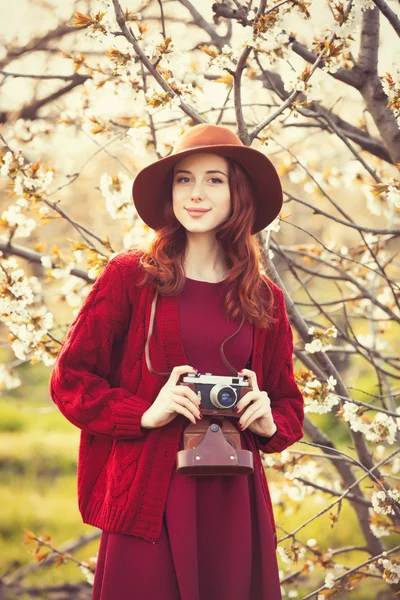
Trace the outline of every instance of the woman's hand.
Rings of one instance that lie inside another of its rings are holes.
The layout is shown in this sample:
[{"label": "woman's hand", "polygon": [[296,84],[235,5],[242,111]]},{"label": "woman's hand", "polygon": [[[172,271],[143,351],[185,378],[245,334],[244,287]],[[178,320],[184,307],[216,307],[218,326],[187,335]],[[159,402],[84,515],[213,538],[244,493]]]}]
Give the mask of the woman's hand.
[{"label": "woman's hand", "polygon": [[266,391],[260,391],[257,380],[256,373],[248,369],[244,369],[238,374],[248,377],[253,389],[243,396],[236,405],[235,412],[239,413],[245,409],[237,423],[243,427],[238,429],[242,431],[247,428],[256,434],[265,437],[270,437],[276,432],[277,428],[272,416],[270,403],[270,399]]},{"label": "woman's hand", "polygon": [[192,389],[185,385],[176,384],[181,376],[188,373],[194,373],[197,371],[192,367],[187,365],[183,365],[174,367],[167,382],[161,389],[156,399],[147,411],[142,415],[141,426],[149,429],[161,427],[166,425],[176,418],[177,414],[182,414],[195,424],[197,419],[202,419],[199,408],[200,400]]}]

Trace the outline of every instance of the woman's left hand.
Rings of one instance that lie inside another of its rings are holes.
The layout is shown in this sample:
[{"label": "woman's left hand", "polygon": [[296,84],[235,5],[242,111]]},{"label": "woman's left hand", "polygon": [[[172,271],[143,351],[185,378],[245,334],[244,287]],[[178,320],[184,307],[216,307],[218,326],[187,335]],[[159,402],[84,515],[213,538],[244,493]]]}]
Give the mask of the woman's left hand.
[{"label": "woman's left hand", "polygon": [[[235,412],[239,413],[242,412],[241,416],[238,422],[242,427],[241,432],[247,428],[256,434],[263,437],[269,437],[273,435],[277,429],[276,425],[273,419],[271,409],[269,395],[264,391],[260,391],[257,380],[256,372],[247,369],[240,370],[238,375],[247,376],[253,389],[245,394],[239,401],[236,406]],[[243,413],[242,411],[248,407]]]}]

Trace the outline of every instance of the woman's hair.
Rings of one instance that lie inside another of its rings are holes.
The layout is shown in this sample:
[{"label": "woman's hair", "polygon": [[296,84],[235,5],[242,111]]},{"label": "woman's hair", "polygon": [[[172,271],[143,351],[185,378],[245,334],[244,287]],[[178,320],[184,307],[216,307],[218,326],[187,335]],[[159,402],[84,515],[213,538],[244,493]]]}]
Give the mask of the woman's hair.
[{"label": "woman's hair", "polygon": [[[242,167],[233,160],[225,157],[228,164],[228,178],[232,207],[231,216],[216,229],[216,238],[224,251],[227,266],[230,271],[228,277],[224,280],[227,288],[225,299],[226,314],[229,321],[245,317],[259,327],[268,327],[277,320],[271,315],[274,302],[273,294],[266,278],[261,275],[260,266],[265,270],[263,249],[257,237],[251,235],[255,212],[255,204],[248,176]],[[139,286],[150,282],[164,297],[178,294],[183,288],[185,281],[184,261],[186,248],[186,230],[174,215],[172,201],[173,170],[171,170],[167,185],[171,191],[170,198],[165,205],[164,213],[166,225],[156,231],[155,235],[147,246],[141,248],[140,262],[143,267],[143,278],[139,282]]]}]

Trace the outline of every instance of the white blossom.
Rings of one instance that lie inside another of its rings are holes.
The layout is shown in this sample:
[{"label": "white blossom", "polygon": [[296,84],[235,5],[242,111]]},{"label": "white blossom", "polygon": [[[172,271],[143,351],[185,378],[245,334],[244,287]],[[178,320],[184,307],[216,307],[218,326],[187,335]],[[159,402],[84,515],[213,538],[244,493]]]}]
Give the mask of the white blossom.
[{"label": "white blossom", "polygon": [[387,343],[385,339],[381,337],[374,336],[369,334],[368,335],[358,334],[357,337],[357,341],[365,347],[368,348],[378,350],[378,351],[387,349]]},{"label": "white blossom", "polygon": [[334,587],[334,582],[335,576],[333,573],[329,572],[328,572],[325,577],[325,581],[324,584],[326,588],[331,589]]},{"label": "white blossom", "polygon": [[333,390],[337,383],[337,381],[332,375],[328,377],[327,382],[327,389],[331,391]]},{"label": "white blossom", "polygon": [[147,145],[149,137],[149,131],[150,131],[148,127],[132,127],[127,131],[126,135],[128,138],[128,142],[124,146],[128,148],[132,151],[134,155],[138,155],[142,156],[146,155],[147,151]]},{"label": "white blossom", "polygon": [[400,504],[400,492],[396,490],[389,490],[385,493],[382,489],[373,493],[371,499],[372,505],[375,512],[381,514],[395,514],[392,504],[392,500],[393,501]]},{"label": "white blossom", "polygon": [[5,390],[15,389],[21,385],[21,381],[19,377],[15,374],[13,370],[8,368],[5,364],[0,364],[0,390],[7,389]]},{"label": "white blossom", "polygon": [[118,172],[117,176],[113,177],[107,173],[103,173],[100,178],[99,187],[101,193],[105,199],[105,206],[107,211],[113,219],[126,219],[128,225],[133,227],[137,213],[131,197],[132,181],[124,172]]},{"label": "white blossom", "polygon": [[369,424],[365,432],[366,439],[374,443],[386,442],[389,444],[393,444],[396,442],[397,426],[394,418],[384,413],[380,412],[376,414],[373,422]]},{"label": "white blossom", "polygon": [[42,256],[40,260],[41,260],[41,263],[44,268],[51,269],[52,267],[52,261],[50,257],[48,256]]},{"label": "white blossom", "polygon": [[389,536],[391,533],[390,529],[381,525],[376,525],[378,524],[371,523],[370,525],[370,529],[374,535],[375,537],[380,538],[387,536]]},{"label": "white blossom", "polygon": [[10,205],[7,210],[3,211],[0,218],[7,222],[10,227],[15,227],[14,238],[22,238],[29,237],[31,233],[35,230],[37,226],[36,222],[33,218],[29,218],[24,215],[21,211],[21,207],[17,205]]},{"label": "white blossom", "polygon": [[331,326],[323,330],[321,329],[319,330],[314,327],[310,327],[308,330],[308,333],[315,336],[311,343],[305,343],[305,350],[311,353],[321,352],[325,352],[333,347],[327,340],[328,338],[337,338],[337,329],[335,326]]},{"label": "white blossom", "polygon": [[392,180],[389,183],[388,189],[386,193],[389,203],[390,201],[393,205],[400,209],[400,189],[394,185],[393,186],[394,180]]},{"label": "white blossom", "polygon": [[310,343],[306,343],[305,346],[305,350],[310,353],[314,353],[322,351],[323,347],[322,341],[319,339],[315,339]]},{"label": "white blossom", "polygon": [[97,564],[98,557],[98,553],[97,552],[96,556],[90,558],[88,562],[88,566],[87,566],[83,564],[79,565],[79,567],[84,574],[89,584],[93,586],[94,582],[94,574],[90,568],[89,567],[95,568]]},{"label": "white blossom", "polygon": [[344,402],[343,409],[343,417],[346,422],[349,422],[350,428],[354,431],[359,431],[365,433],[368,429],[368,425],[363,421],[359,415],[359,408],[356,404],[349,402]]},{"label": "white blossom", "polygon": [[[291,552],[290,547],[284,548],[280,546],[278,546],[277,551],[278,551],[283,562],[287,563],[288,564],[293,564],[294,562]],[[306,548],[302,547],[301,547],[298,552],[297,556],[299,557],[297,558],[302,558],[305,556],[306,552]]]},{"label": "white blossom", "polygon": [[395,562],[387,558],[381,559],[380,558],[378,562],[384,567],[383,578],[387,583],[392,584],[398,584],[400,581],[400,562]]},{"label": "white blossom", "polygon": [[280,220],[278,215],[265,229],[267,231],[272,231],[276,232],[280,231]]},{"label": "white blossom", "polygon": [[375,8],[377,7],[373,1],[373,0],[361,0],[360,4],[361,8],[362,11],[371,10]]},{"label": "white blossom", "polygon": [[2,158],[2,163],[3,163],[0,168],[0,176],[8,176],[13,159],[13,155],[11,151],[8,151]]}]

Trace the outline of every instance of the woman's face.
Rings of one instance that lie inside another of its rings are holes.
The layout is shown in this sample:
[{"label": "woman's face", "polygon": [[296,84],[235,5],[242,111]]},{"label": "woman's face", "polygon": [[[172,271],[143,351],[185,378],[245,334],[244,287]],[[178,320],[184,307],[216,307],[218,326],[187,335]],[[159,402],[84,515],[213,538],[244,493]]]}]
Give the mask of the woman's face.
[{"label": "woman's face", "polygon": [[207,232],[213,230],[228,219],[231,214],[231,200],[228,179],[228,163],[223,157],[210,153],[201,153],[190,154],[175,165],[172,189],[173,210],[176,217],[186,230],[190,232]]}]

